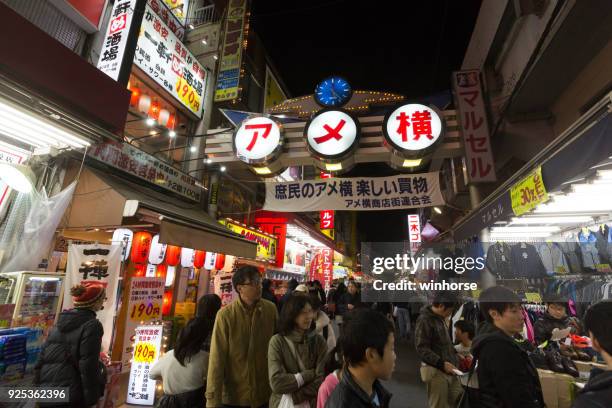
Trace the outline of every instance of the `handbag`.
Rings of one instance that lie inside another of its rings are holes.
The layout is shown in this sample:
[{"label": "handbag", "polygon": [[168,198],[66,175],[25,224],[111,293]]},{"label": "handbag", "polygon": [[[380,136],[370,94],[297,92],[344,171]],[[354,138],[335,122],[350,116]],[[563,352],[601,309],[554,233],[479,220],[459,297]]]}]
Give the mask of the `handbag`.
[{"label": "handbag", "polygon": [[[291,394],[283,394],[280,402],[278,408],[310,408],[310,405],[309,401],[305,401],[299,404],[295,404]],[[282,336],[288,345],[298,365],[300,371],[302,372],[306,370],[304,365],[299,355],[296,350],[294,345],[292,341],[287,338],[288,337]]]},{"label": "handbag", "polygon": [[476,384],[471,381],[476,369],[478,358],[474,357],[469,373],[468,377],[467,384],[464,388],[464,392],[457,406],[459,408],[480,408],[480,398],[479,389]]}]

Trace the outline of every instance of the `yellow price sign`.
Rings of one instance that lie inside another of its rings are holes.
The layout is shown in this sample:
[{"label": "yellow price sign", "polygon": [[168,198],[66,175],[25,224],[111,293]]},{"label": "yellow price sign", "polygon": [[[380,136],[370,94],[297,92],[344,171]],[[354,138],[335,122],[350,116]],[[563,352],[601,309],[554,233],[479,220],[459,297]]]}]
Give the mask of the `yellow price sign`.
[{"label": "yellow price sign", "polygon": [[201,103],[201,97],[189,83],[182,77],[178,77],[177,82],[175,86],[175,91],[181,101],[186,105],[195,112],[199,112]]},{"label": "yellow price sign", "polygon": [[541,303],[542,301],[541,295],[539,293],[531,292],[526,292],[525,295],[526,299],[528,302]]},{"label": "yellow price sign", "polygon": [[131,309],[129,312],[129,316],[132,321],[146,321],[159,319],[161,315],[161,306],[159,303],[143,302],[133,304]]},{"label": "yellow price sign", "polygon": [[511,189],[510,193],[513,212],[518,216],[530,211],[538,205],[547,201],[550,199],[542,178],[541,166],[540,166],[526,177],[514,185]]},{"label": "yellow price sign", "polygon": [[156,358],[158,352],[156,346],[149,342],[140,342],[136,344],[134,351],[134,361],[138,363],[152,363]]}]

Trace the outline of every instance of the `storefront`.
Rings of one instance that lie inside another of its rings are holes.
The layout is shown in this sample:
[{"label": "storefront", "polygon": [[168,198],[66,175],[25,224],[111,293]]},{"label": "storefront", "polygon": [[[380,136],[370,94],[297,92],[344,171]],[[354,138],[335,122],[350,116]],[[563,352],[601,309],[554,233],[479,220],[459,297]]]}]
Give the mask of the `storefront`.
[{"label": "storefront", "polygon": [[[454,242],[461,248],[478,246],[486,261],[486,269],[481,272],[480,281],[483,288],[496,284],[513,289],[524,301],[525,314],[531,323],[545,311],[544,301],[553,296],[568,300],[568,314],[582,318],[589,305],[610,297],[609,290],[612,283],[612,135],[610,108],[612,104],[612,94],[608,94],[530,162],[492,194],[476,209],[452,228]],[[540,368],[539,372],[547,406],[570,406],[574,395],[574,383],[580,384],[582,380]],[[576,362],[579,371],[587,373],[592,363]],[[530,338],[529,325],[525,325],[525,337]],[[479,291],[467,295],[476,301]],[[568,337],[566,344],[573,347],[575,342]]]}]

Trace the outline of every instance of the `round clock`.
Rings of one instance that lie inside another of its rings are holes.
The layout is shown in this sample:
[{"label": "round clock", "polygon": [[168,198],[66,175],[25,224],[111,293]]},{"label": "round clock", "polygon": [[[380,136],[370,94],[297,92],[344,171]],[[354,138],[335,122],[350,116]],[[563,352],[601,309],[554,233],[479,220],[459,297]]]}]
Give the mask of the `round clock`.
[{"label": "round clock", "polygon": [[325,79],[316,86],[314,96],[316,102],[323,107],[339,107],[347,103],[350,99],[353,93],[353,91],[347,80],[341,77],[333,76]]}]

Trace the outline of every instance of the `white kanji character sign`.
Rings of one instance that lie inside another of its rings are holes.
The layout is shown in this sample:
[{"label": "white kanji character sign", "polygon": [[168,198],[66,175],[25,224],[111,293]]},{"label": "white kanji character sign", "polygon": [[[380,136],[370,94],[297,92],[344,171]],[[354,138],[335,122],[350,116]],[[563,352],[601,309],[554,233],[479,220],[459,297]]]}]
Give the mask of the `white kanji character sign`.
[{"label": "white kanji character sign", "polygon": [[435,109],[425,105],[417,104],[406,104],[399,107],[387,115],[383,124],[383,132],[388,143],[400,151],[408,151],[413,152],[429,148],[440,139],[443,131],[442,119]]},{"label": "white kanji character sign", "polygon": [[307,125],[304,132],[310,150],[316,154],[324,158],[338,158],[351,151],[351,150],[358,141],[358,135],[359,129],[356,121],[347,113],[341,110],[324,110],[313,117],[313,118]]},{"label": "white kanji character sign", "polygon": [[275,154],[280,154],[282,143],[282,138],[281,127],[276,121],[264,116],[258,116],[244,120],[234,135],[234,147],[237,158],[247,163],[256,163],[265,160],[273,160]]}]

